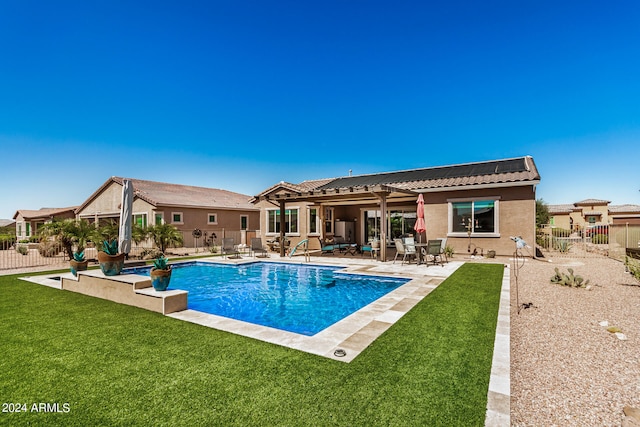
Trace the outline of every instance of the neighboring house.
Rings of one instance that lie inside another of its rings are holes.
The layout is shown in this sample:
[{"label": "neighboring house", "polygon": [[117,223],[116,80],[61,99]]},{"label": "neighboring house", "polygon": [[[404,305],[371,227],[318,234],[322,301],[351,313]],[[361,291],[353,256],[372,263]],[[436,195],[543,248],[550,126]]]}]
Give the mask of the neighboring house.
[{"label": "neighboring house", "polygon": [[[236,243],[246,243],[240,240],[246,238],[246,232],[259,227],[259,210],[249,202],[250,196],[220,189],[165,183],[130,178],[134,190],[133,209],[133,222],[144,227],[161,223],[173,224],[183,235],[185,247],[194,247],[196,243],[192,234],[197,228],[203,234],[199,241],[199,246],[204,245],[204,238],[210,238],[215,232],[218,246],[224,234],[236,238]],[[123,181],[123,177],[111,177],[80,206],[76,210],[76,216],[93,222],[111,220],[118,222],[120,214]]]},{"label": "neighboring house", "polygon": [[640,224],[640,205],[633,205],[629,204],[621,205],[608,205],[612,202],[606,200],[592,199],[587,199],[571,204],[548,205],[551,226],[573,231],[579,231],[587,227],[592,226],[612,224]]},{"label": "neighboring house", "polygon": [[416,221],[416,201],[419,193],[423,193],[425,205],[426,236],[415,236],[422,239],[447,238],[447,244],[460,254],[494,250],[499,255],[513,254],[514,244],[510,236],[520,236],[532,245],[535,241],[535,188],[541,179],[532,157],[528,157],[402,171],[343,177],[333,179],[311,180],[296,184],[281,182],[270,187],[254,197],[253,202],[261,209],[260,226],[263,237],[270,240],[284,233],[294,244],[308,237],[312,249],[319,249],[319,239],[339,236],[345,240],[362,245],[376,238],[383,242],[381,253],[394,244],[392,239],[409,234],[416,235],[413,227]]},{"label": "neighboring house", "polygon": [[28,239],[36,235],[40,226],[47,222],[54,220],[62,220],[76,217],[74,211],[77,207],[58,208],[42,208],[38,210],[18,210],[14,215],[16,231],[16,237],[18,241]]}]

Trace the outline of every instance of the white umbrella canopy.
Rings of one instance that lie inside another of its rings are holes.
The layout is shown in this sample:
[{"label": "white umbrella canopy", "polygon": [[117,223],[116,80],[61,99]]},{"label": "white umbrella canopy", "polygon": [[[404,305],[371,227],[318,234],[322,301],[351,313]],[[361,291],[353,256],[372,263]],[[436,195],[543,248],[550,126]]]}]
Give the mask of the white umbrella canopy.
[{"label": "white umbrella canopy", "polygon": [[119,252],[127,254],[131,251],[132,227],[132,215],[133,193],[133,187],[130,180],[123,180],[122,197],[119,227]]}]

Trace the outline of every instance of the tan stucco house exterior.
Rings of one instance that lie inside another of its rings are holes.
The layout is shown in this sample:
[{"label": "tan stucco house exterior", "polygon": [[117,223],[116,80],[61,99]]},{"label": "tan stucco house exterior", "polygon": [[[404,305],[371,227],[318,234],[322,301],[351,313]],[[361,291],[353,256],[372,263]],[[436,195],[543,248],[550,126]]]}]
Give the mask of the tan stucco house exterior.
[{"label": "tan stucco house exterior", "polygon": [[59,208],[42,208],[38,210],[17,210],[13,217],[15,223],[16,233],[16,237],[18,241],[30,239],[32,237],[36,235],[40,226],[55,219],[56,220],[61,220],[74,218],[76,206],[71,207]]},{"label": "tan stucco house exterior", "polygon": [[548,209],[550,216],[550,225],[553,227],[577,232],[591,226],[595,226],[615,224],[621,224],[640,225],[640,205],[627,204],[621,205],[610,205],[610,201],[598,199],[586,199],[581,201],[570,204],[560,204],[548,205]]},{"label": "tan stucco house exterior", "polygon": [[130,179],[134,191],[133,208],[133,223],[145,226],[149,226],[161,223],[173,224],[183,235],[185,247],[195,247],[196,243],[192,232],[197,229],[202,233],[198,245],[203,246],[205,238],[210,239],[215,233],[218,246],[223,237],[234,237],[236,243],[246,243],[246,233],[259,227],[259,209],[250,202],[251,196],[220,189],[166,183],[129,178],[111,177],[75,210],[76,217],[86,219],[90,222],[110,220],[119,221],[122,194],[123,180]]},{"label": "tan stucco house exterior", "polygon": [[[364,245],[373,239],[380,239],[383,259],[386,247],[392,247],[394,238],[410,234],[419,239],[447,238],[447,242],[458,254],[483,253],[493,249],[499,256],[513,254],[514,244],[510,236],[520,236],[532,245],[535,241],[535,204],[536,186],[541,179],[532,156],[515,158],[465,164],[306,181],[297,184],[282,182],[273,185],[254,197],[253,202],[260,210],[260,228],[263,238],[270,239],[283,235],[290,239],[293,245],[304,239],[309,239],[311,250],[320,249],[320,240],[337,236],[348,242]],[[416,236],[413,229],[416,219],[416,199],[423,193],[426,235]]]}]

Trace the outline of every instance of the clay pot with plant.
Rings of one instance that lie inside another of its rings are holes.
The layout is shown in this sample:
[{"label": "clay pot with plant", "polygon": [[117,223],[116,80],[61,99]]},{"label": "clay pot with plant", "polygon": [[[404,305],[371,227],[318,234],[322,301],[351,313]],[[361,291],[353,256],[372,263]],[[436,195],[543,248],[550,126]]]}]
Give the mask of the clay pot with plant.
[{"label": "clay pot with plant", "polygon": [[102,243],[102,250],[99,250],[97,257],[102,271],[105,276],[114,276],[120,274],[124,266],[125,253],[118,253],[118,242],[116,238],[112,240],[104,240]]},{"label": "clay pot with plant", "polygon": [[152,285],[156,291],[164,291],[168,288],[171,277],[171,267],[168,263],[167,258],[163,255],[158,258],[154,260],[154,266],[151,268],[150,275],[152,281]]}]

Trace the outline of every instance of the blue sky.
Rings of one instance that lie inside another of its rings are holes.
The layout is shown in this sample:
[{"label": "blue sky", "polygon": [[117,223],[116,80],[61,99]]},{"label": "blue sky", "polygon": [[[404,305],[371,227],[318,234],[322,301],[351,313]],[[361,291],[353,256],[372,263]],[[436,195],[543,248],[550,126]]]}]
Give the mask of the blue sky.
[{"label": "blue sky", "polygon": [[0,141],[1,153],[0,218],[11,218],[16,210],[79,205],[112,175],[226,189],[253,195],[280,181],[298,182],[308,179],[397,170],[532,155],[543,177],[536,196],[550,203],[569,203],[588,198],[609,199],[615,204],[640,202],[640,3],[634,1],[527,1],[432,1],[183,1],[177,2],[0,0]]}]

